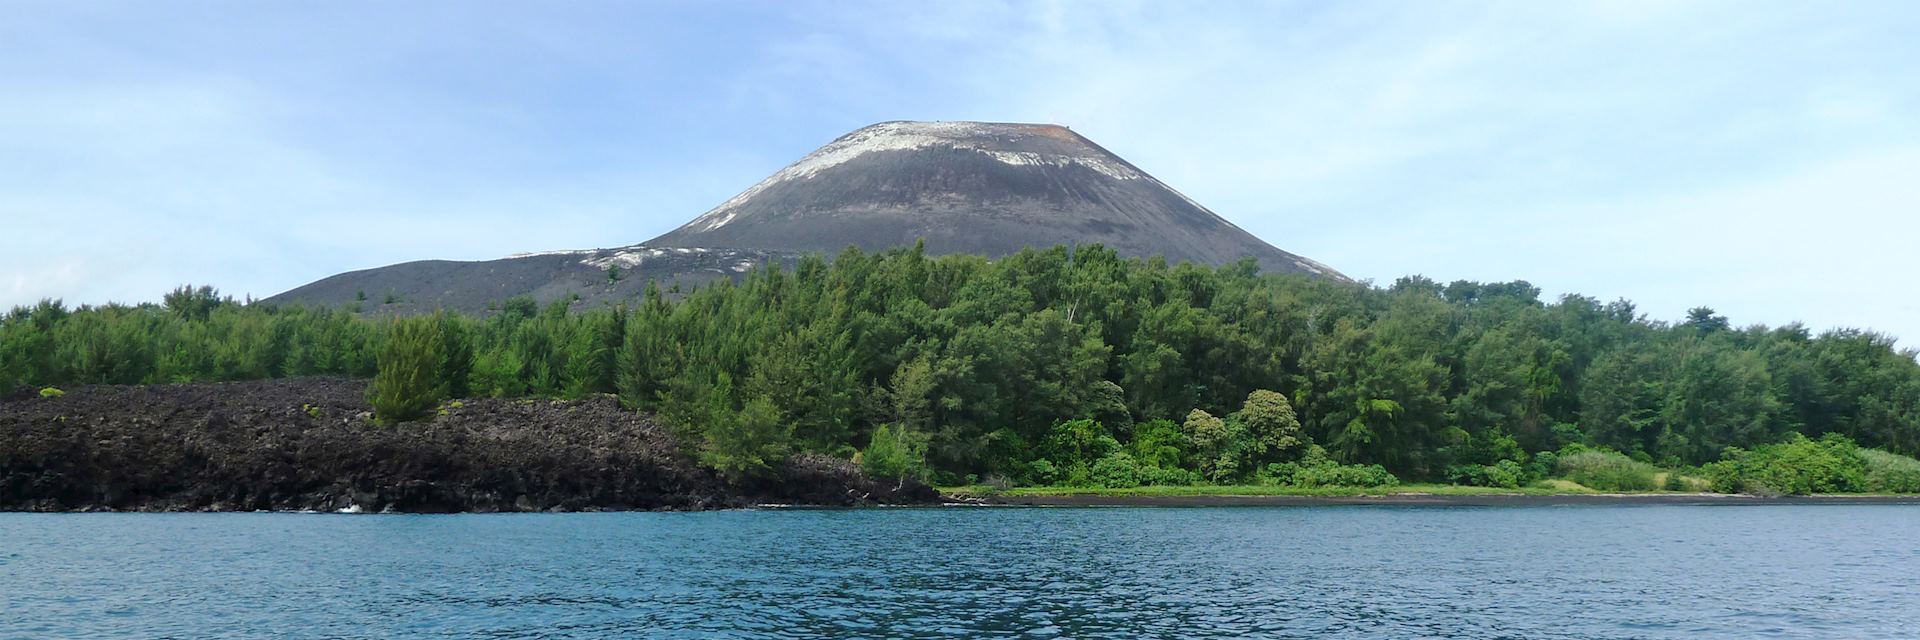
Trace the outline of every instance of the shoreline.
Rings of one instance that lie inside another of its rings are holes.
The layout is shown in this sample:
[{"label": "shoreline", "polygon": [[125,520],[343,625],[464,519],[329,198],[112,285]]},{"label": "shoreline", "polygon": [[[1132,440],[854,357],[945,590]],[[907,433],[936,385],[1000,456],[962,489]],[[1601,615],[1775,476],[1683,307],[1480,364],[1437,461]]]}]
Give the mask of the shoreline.
[{"label": "shoreline", "polygon": [[944,495],[950,505],[1045,507],[1226,507],[1315,506],[1492,507],[1661,505],[1670,506],[1803,505],[1920,505],[1920,495],[1828,495],[1768,496],[1704,493],[1578,493],[1556,494],[1492,493],[1456,495],[1410,492],[1371,495],[1106,495],[1091,493],[1043,495],[1011,495],[979,496],[964,494]]}]

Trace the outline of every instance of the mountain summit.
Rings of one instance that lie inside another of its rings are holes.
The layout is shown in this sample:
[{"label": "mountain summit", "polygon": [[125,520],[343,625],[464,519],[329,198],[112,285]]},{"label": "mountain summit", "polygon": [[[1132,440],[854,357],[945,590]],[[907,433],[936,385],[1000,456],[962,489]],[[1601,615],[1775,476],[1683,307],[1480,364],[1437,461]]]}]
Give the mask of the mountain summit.
[{"label": "mountain summit", "polygon": [[968,253],[999,257],[1030,247],[1101,243],[1123,255],[1220,265],[1252,256],[1265,271],[1349,280],[1334,269],[1269,245],[1084,137],[1059,125],[903,121],[874,124],[840,137],[684,225],[643,244],[609,249],[540,252],[481,262],[420,261],[340,274],[267,298],[267,302],[342,305],[360,302],[398,312],[444,308],[475,312],[512,296],[529,295],[542,302],[575,295],[588,302],[636,297],[650,280],[686,286],[739,275],[768,260],[787,260],[806,253],[834,254],[851,245],[873,252],[925,241],[929,253]]},{"label": "mountain summit", "polygon": [[1220,264],[1251,256],[1267,271],[1309,273],[1345,280],[1329,267],[1273,247],[1070,129],[1056,125],[964,122],[895,122],[871,125],[848,134],[811,153],[676,230],[645,243],[649,246],[689,246],[832,253],[851,245],[876,251],[924,240],[930,253],[970,253],[1001,257],[1027,247],[1100,243],[1126,255]]}]

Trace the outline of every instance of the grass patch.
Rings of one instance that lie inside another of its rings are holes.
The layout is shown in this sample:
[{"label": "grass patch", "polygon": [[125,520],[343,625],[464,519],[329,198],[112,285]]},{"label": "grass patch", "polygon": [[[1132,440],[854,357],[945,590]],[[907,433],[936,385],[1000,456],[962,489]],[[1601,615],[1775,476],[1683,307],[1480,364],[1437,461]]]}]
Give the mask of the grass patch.
[{"label": "grass patch", "polygon": [[1866,481],[1868,489],[1877,492],[1900,493],[1920,493],[1920,460],[1875,449],[1862,449],[1857,452],[1864,462],[1867,470]]},{"label": "grass patch", "polygon": [[1593,493],[1592,489],[1573,481],[1562,479],[1547,479],[1536,482],[1531,486],[1551,490],[1562,493]]},{"label": "grass patch", "polygon": [[940,488],[941,493],[948,495],[985,497],[1100,496],[1178,497],[1185,496],[1311,496],[1334,497],[1373,496],[1405,494],[1458,495],[1559,495],[1573,493],[1593,493],[1577,484],[1547,485],[1537,483],[1533,486],[1517,488],[1500,488],[1442,484],[1415,484],[1375,487],[1314,487],[1251,485],[1150,486],[1127,488],[1069,487],[1019,487],[1003,489],[980,485]]},{"label": "grass patch", "polygon": [[1663,486],[1657,478],[1659,472],[1653,465],[1633,460],[1622,454],[1610,451],[1588,450],[1558,456],[1555,472],[1559,477],[1599,491],[1652,491]]}]

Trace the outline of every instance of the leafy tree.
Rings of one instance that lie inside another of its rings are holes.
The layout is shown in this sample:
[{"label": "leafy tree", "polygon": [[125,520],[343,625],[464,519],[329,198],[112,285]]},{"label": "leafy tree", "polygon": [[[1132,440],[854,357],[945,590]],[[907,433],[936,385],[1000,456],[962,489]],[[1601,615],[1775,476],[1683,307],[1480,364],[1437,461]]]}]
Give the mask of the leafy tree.
[{"label": "leafy tree", "polygon": [[791,451],[791,427],[784,423],[778,408],[765,398],[750,399],[735,415],[711,414],[713,421],[705,426],[705,443],[701,450],[701,461],[722,472],[736,477],[768,473]]},{"label": "leafy tree", "polygon": [[1729,330],[1730,324],[1727,318],[1716,314],[1712,308],[1702,306],[1689,309],[1687,320],[1682,325],[1703,334]]},{"label": "leafy tree", "polygon": [[447,386],[439,377],[443,365],[440,350],[444,342],[442,317],[432,316],[393,320],[389,326],[387,335],[379,351],[377,372],[368,388],[368,401],[373,406],[376,419],[388,423],[398,423],[425,417],[446,396]]},{"label": "leafy tree", "polygon": [[926,463],[927,435],[899,425],[882,425],[876,428],[867,448],[860,455],[861,466],[867,475],[876,477],[925,480],[928,474]]},{"label": "leafy tree", "polygon": [[1249,395],[1242,409],[1230,418],[1245,426],[1257,457],[1255,464],[1269,460],[1296,457],[1301,448],[1311,443],[1311,439],[1304,433],[1289,402],[1279,393],[1259,389]]},{"label": "leafy tree", "polygon": [[183,285],[163,296],[163,306],[182,319],[193,321],[205,321],[211,315],[212,311],[228,300],[223,300],[212,286],[201,286]]}]

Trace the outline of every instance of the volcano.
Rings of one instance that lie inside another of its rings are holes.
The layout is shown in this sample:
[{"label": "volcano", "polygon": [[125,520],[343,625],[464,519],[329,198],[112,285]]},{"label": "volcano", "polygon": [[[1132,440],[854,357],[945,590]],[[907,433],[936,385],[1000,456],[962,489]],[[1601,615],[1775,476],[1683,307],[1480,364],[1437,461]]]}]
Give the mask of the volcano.
[{"label": "volcano", "polygon": [[1101,243],[1126,256],[1164,256],[1169,262],[1190,261],[1215,265],[1253,256],[1266,271],[1307,273],[1344,278],[1328,266],[1276,249],[1089,140],[1059,125],[958,122],[885,122],[854,131],[821,148],[679,228],[645,243],[650,246],[690,246],[832,253],[853,245],[873,251],[925,241],[929,253],[969,253],[1000,257],[1027,247]]},{"label": "volcano", "polygon": [[[587,302],[633,297],[650,281],[687,285],[736,276],[767,260],[786,260],[808,253],[834,254],[852,245],[873,252],[924,241],[929,254],[964,253],[995,257],[1062,244],[1103,244],[1123,255],[1218,265],[1252,257],[1264,271],[1303,274],[1345,281],[1349,278],[1321,263],[1281,250],[1243,230],[1107,150],[1063,126],[1039,124],[898,121],[875,124],[844,135],[680,227],[644,243],[620,248],[526,254],[482,262],[422,261],[336,275],[270,298],[268,302],[336,305],[370,297],[402,305],[394,310],[446,308],[473,311],[518,294],[544,301],[577,294]],[[616,280],[607,275],[616,266],[628,277]]]}]

